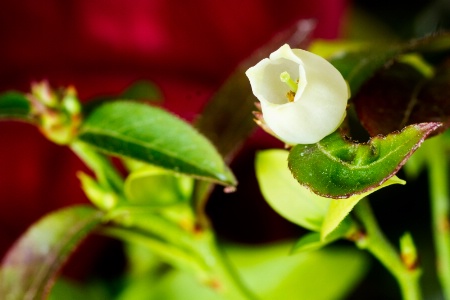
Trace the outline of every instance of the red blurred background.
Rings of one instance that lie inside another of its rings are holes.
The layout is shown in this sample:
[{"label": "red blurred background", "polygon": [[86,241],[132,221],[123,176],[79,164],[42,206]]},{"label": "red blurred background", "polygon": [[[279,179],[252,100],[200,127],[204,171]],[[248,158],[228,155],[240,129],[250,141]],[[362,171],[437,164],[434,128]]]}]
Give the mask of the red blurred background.
[{"label": "red blurred background", "polygon": [[[268,0],[226,1],[197,0],[193,1],[105,0],[87,0],[69,1],[47,0],[36,1],[30,0],[17,1],[3,0],[0,5],[0,92],[12,89],[28,91],[31,82],[46,79],[55,87],[74,84],[82,101],[106,94],[118,94],[135,80],[145,79],[154,81],[162,90],[167,108],[188,120],[192,120],[215,91],[239,63],[281,30],[302,18],[313,18],[318,21],[313,36],[323,38],[334,38],[338,35],[345,6],[344,0],[319,0],[315,1],[297,0],[272,1]],[[13,241],[33,222],[48,212],[71,204],[87,202],[79,187],[75,172],[84,168],[80,161],[67,149],[48,142],[34,127],[24,123],[0,122],[0,255],[4,254]],[[223,208],[219,202],[209,210],[216,216],[240,210],[239,205],[252,199],[241,199],[238,192]],[[252,171],[253,160],[238,157],[239,167],[235,171],[242,187]],[[218,226],[239,228],[243,225],[217,221]],[[265,233],[253,231],[254,241],[262,240]],[[257,136],[250,139],[258,147],[262,146]],[[270,218],[260,218],[267,223],[277,217],[274,213]],[[224,234],[233,235],[223,229]]]}]

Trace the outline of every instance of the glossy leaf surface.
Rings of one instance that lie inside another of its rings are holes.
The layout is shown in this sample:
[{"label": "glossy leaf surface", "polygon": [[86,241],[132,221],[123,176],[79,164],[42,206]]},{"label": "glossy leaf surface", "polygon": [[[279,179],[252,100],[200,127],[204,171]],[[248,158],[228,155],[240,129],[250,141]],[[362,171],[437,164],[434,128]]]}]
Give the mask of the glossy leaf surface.
[{"label": "glossy leaf surface", "polygon": [[349,197],[356,194],[362,194],[381,185],[395,174],[403,165],[412,153],[417,149],[427,136],[439,127],[441,123],[423,123],[409,126],[400,132],[390,134],[384,137],[380,136],[375,137],[365,144],[354,143],[345,139],[337,132],[333,133],[318,143],[311,145],[297,145],[293,147],[289,155],[289,167],[292,173],[299,183],[309,188],[315,193],[322,196],[336,199]]},{"label": "glossy leaf surface", "polygon": [[32,226],[14,245],[9,251],[3,261],[0,272],[0,294],[10,300],[22,299],[27,300],[45,298],[48,294],[57,273],[69,255],[77,246],[102,220],[102,213],[90,206],[76,206],[54,212],[44,217]]},{"label": "glossy leaf surface", "polygon": [[161,109],[149,106],[141,103],[116,101],[104,104],[94,110],[86,119],[80,130],[79,139],[104,152],[114,155],[136,159],[181,173],[217,182],[226,185],[235,185],[236,181],[233,175],[211,143],[188,124],[180,119]]}]

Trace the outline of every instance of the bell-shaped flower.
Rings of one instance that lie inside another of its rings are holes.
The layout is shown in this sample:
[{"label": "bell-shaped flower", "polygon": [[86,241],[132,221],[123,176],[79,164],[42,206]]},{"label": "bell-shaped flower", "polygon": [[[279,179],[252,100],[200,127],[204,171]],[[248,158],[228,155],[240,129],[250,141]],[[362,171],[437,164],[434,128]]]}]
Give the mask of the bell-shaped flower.
[{"label": "bell-shaped flower", "polygon": [[346,82],[338,70],[325,59],[308,51],[297,49],[291,49],[287,44],[282,47],[246,71],[254,94],[260,102],[265,125],[281,140],[287,144],[311,144],[319,141],[337,129],[345,118],[349,90]]}]

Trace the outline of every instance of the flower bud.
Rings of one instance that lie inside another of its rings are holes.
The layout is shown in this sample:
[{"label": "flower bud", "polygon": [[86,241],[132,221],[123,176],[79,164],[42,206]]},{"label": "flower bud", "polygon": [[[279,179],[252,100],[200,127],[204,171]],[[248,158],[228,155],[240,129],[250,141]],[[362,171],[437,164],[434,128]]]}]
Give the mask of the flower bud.
[{"label": "flower bud", "polygon": [[265,125],[281,140],[287,144],[310,144],[318,142],[326,136],[335,131],[341,124],[345,116],[349,90],[346,82],[338,70],[325,59],[310,52],[299,49],[291,49],[288,45],[284,45],[268,57],[246,71],[254,94],[261,103],[261,109]]}]

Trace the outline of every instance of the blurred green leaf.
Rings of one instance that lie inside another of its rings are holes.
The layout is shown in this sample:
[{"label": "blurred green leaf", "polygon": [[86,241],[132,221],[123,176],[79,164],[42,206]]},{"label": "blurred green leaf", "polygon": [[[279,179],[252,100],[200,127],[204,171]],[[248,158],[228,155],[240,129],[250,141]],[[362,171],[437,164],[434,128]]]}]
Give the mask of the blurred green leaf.
[{"label": "blurred green leaf", "polygon": [[103,214],[99,211],[89,206],[74,206],[54,212],[45,216],[27,230],[8,252],[2,263],[0,274],[0,294],[8,300],[28,300],[45,298],[51,289],[57,273],[70,254],[87,235],[101,223]]},{"label": "blurred green leaf", "polygon": [[[313,252],[304,253],[293,256],[288,256],[290,243],[254,247],[234,246],[225,247],[228,256],[252,290],[257,292],[258,299],[264,300],[283,299],[299,299],[318,300],[343,299],[355,286],[362,278],[367,270],[368,262],[364,253],[351,248],[329,249]],[[210,288],[200,283],[187,273],[178,271],[172,271],[161,277],[159,283],[155,285],[149,285],[143,280],[133,282],[118,299],[123,300],[131,299],[136,300],[185,300],[189,299],[202,300],[228,300]]]},{"label": "blurred green leaf", "polygon": [[235,247],[228,251],[229,258],[238,268],[250,289],[254,290],[261,299],[306,299],[310,300],[327,299],[343,299],[355,286],[362,278],[367,269],[367,262],[365,254],[352,248],[331,248],[289,256],[285,256],[291,248],[291,244],[277,244],[264,247]]},{"label": "blurred green leaf", "polygon": [[85,143],[77,141],[72,142],[70,146],[72,151],[77,154],[80,159],[95,173],[96,179],[102,188],[106,190],[113,191],[118,194],[122,194],[124,184],[122,176],[118,172],[116,168],[112,166],[111,161],[104,155],[98,152],[96,149]]},{"label": "blurred green leaf", "polygon": [[444,33],[427,36],[427,37],[402,43],[380,44],[369,44],[363,49],[360,48],[356,51],[336,50],[335,55],[329,57],[329,61],[338,69],[349,84],[352,96],[356,94],[364,83],[374,75],[377,70],[390,63],[400,55],[413,52],[419,53],[432,60],[443,55],[450,53],[450,34]]},{"label": "blurred green leaf", "polygon": [[157,86],[153,82],[144,80],[134,82],[127,87],[120,93],[116,95],[106,95],[94,98],[83,104],[83,114],[88,115],[95,109],[101,105],[112,101],[116,101],[119,99],[122,101],[145,101],[153,103],[160,103],[164,101],[163,96],[161,92]]},{"label": "blurred green leaf", "polygon": [[256,173],[260,189],[265,199],[275,211],[288,220],[305,228],[315,231],[320,231],[324,219],[330,203],[333,200],[316,195],[305,187],[300,185],[293,177],[289,170],[287,163],[289,152],[285,150],[267,150],[258,152],[256,156]]},{"label": "blurred green leaf", "polygon": [[131,173],[127,178],[125,182],[125,195],[128,201],[134,204],[153,206],[166,206],[188,201],[192,195],[193,185],[193,179],[189,177],[174,173],[170,171],[153,166],[147,165]]},{"label": "blurred green leaf", "polygon": [[132,158],[178,172],[227,185],[237,185],[234,176],[210,142],[191,127],[189,124],[161,109],[140,103],[118,101],[103,104],[89,114],[79,131],[79,139],[102,151],[110,154]]},{"label": "blurred green leaf", "polygon": [[106,189],[93,178],[86,174],[82,172],[78,172],[77,175],[81,183],[81,187],[85,194],[92,203],[101,210],[108,211],[115,207],[119,203],[119,198],[116,193],[112,192],[110,189]]},{"label": "blurred green leaf", "polygon": [[108,293],[107,286],[97,281],[90,281],[81,285],[76,282],[62,278],[58,278],[55,283],[49,295],[48,300],[81,300],[79,299],[88,300],[106,300],[111,299],[111,295]]},{"label": "blurred green leaf", "polygon": [[318,195],[335,199],[348,198],[353,195],[365,193],[381,185],[390,178],[395,175],[415,150],[420,146],[427,136],[439,127],[441,123],[422,123],[406,127],[400,132],[390,134],[386,136],[376,136],[367,143],[363,144],[354,143],[342,137],[338,131],[330,135],[318,143],[311,145],[297,145],[293,147],[289,155],[289,168],[299,183],[309,188]]},{"label": "blurred green leaf", "polygon": [[295,244],[292,250],[292,254],[301,253],[301,252],[318,250],[319,249],[339,239],[347,237],[348,234],[352,232],[353,222],[350,218],[345,218],[333,232],[329,235],[322,239],[320,233],[314,232],[306,234],[299,239]]},{"label": "blurred green leaf", "polygon": [[11,91],[0,94],[0,119],[17,119],[21,120],[30,121],[31,120],[30,111],[31,107],[29,102],[24,93],[17,92],[13,91]]},{"label": "blurred green leaf", "polygon": [[375,74],[375,72],[385,65],[388,61],[393,59],[397,56],[402,53],[402,48],[397,45],[391,46],[393,45],[381,49],[379,46],[374,49],[370,48],[354,52],[340,52],[335,56],[331,57],[329,61],[338,69],[349,84],[351,95],[356,95],[356,94],[364,83]]},{"label": "blurred green leaf", "polygon": [[326,240],[327,236],[335,230],[347,216],[351,211],[356,204],[362,199],[368,195],[380,189],[393,184],[405,184],[406,182],[402,180],[395,176],[388,179],[378,186],[364,193],[352,196],[347,199],[343,199],[332,201],[329,208],[328,212],[324,220],[321,230],[321,239]]},{"label": "blurred green leaf", "polygon": [[162,101],[162,95],[160,91],[156,85],[148,81],[143,80],[135,82],[125,89],[125,90],[120,96],[121,99],[145,100],[149,100],[151,101],[158,102]]}]

